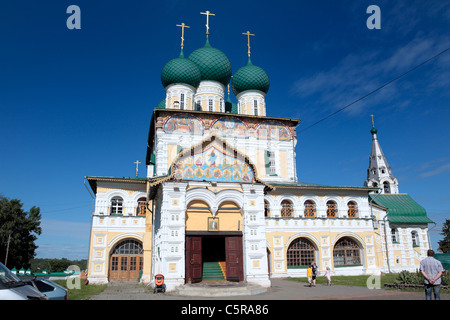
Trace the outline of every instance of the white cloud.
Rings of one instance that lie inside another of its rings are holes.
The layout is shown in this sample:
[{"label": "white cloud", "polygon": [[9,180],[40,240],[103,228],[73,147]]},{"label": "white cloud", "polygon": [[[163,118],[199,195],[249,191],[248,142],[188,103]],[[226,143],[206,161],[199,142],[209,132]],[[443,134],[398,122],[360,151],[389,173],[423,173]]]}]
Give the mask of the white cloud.
[{"label": "white cloud", "polygon": [[433,176],[444,173],[445,172],[450,171],[450,163],[445,163],[447,164],[443,164],[431,170],[421,174],[420,176],[424,178],[425,178]]},{"label": "white cloud", "polygon": [[[321,105],[322,109],[329,113],[341,108],[372,91],[443,50],[450,41],[450,37],[445,36],[433,37],[417,35],[414,39],[391,50],[392,54],[386,57],[387,53],[381,50],[371,52],[363,51],[351,53],[344,58],[332,69],[316,73],[315,75],[298,79],[291,87],[291,93],[304,98],[314,98],[316,103]],[[381,104],[392,110],[405,108],[405,98],[399,95],[407,91],[409,99],[416,89],[437,91],[444,92],[448,91],[447,85],[450,81],[450,72],[443,66],[447,65],[450,59],[443,54],[434,65],[431,61],[427,66],[428,70],[436,71],[427,73],[427,79],[419,79],[420,83],[414,83],[408,75],[404,78],[385,87],[368,98],[353,105],[344,111],[350,114],[357,114],[369,105]]]}]

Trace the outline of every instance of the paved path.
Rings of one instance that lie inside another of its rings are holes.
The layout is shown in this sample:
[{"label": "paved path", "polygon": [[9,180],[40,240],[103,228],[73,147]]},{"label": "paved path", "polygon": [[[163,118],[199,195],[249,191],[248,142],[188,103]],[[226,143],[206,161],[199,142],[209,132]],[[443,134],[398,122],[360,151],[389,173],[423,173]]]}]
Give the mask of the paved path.
[{"label": "paved path", "polygon": [[[416,292],[402,292],[397,290],[375,289],[369,289],[365,287],[335,285],[329,286],[320,284],[315,287],[309,287],[304,283],[280,279],[271,279],[272,286],[267,292],[256,295],[243,296],[205,297],[192,297],[181,296],[174,293],[163,293],[154,294],[151,288],[145,288],[143,285],[134,283],[110,283],[106,289],[98,295],[91,297],[91,300],[236,300],[242,301],[245,300],[425,300],[425,295],[423,290]],[[445,294],[441,293],[441,300],[450,300],[450,294]]]}]

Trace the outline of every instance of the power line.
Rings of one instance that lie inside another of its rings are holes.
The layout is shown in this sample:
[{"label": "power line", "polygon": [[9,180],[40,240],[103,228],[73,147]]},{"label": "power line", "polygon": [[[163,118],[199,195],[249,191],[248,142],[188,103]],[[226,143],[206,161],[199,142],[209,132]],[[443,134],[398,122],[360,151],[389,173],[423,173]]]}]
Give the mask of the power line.
[{"label": "power line", "polygon": [[415,70],[432,60],[436,58],[447,51],[450,50],[450,47],[428,59],[416,66],[404,73],[400,75],[367,94],[356,100],[338,110],[323,118],[302,130],[299,130],[299,133],[303,132],[318,124],[327,119],[348,108],[354,104],[362,100],[376,92],[382,89],[392,83],[405,76],[411,72]]}]

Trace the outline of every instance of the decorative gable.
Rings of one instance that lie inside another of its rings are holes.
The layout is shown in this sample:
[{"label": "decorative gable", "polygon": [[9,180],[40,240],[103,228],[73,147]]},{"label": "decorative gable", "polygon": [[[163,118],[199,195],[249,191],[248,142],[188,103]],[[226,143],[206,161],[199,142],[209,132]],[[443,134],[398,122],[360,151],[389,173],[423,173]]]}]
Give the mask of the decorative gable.
[{"label": "decorative gable", "polygon": [[219,181],[222,182],[245,182],[247,183],[254,182],[255,174],[251,166],[247,163],[243,157],[239,155],[232,149],[221,146],[216,143],[211,143],[197,152],[183,156],[177,159],[173,167],[175,171],[174,175],[174,179],[179,180]]}]

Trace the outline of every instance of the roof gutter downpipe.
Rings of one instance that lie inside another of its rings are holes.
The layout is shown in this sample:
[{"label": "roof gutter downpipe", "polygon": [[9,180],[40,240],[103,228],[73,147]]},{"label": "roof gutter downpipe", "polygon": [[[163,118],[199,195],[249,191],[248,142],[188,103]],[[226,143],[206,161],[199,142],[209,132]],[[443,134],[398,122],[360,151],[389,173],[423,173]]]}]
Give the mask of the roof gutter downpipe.
[{"label": "roof gutter downpipe", "polygon": [[[386,255],[387,259],[388,273],[391,273],[389,258],[389,251],[387,239],[386,226],[386,220],[388,216],[389,210],[387,207],[386,215],[383,218],[384,231],[385,237],[385,241]],[[381,189],[379,189],[379,191],[376,196],[372,199],[371,199],[369,203],[371,212],[371,216],[374,222],[376,219],[373,214],[372,207],[372,205],[375,200],[381,193]]]},{"label": "roof gutter downpipe", "polygon": [[388,208],[386,214],[383,218],[384,229],[385,239],[386,253],[387,259],[388,273],[391,273],[389,258],[389,250],[387,241],[386,220],[388,216],[389,210]]}]

